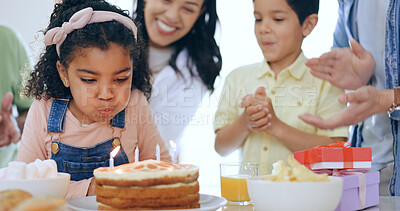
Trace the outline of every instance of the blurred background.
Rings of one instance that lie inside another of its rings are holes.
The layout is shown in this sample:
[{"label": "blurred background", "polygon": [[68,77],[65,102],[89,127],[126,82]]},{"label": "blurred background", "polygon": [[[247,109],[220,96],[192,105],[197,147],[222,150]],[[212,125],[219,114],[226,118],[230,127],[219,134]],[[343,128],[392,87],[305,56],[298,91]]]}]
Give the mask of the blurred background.
[{"label": "blurred background", "polygon": [[[217,154],[214,149],[214,138],[213,121],[218,102],[219,96],[223,86],[225,78],[233,69],[243,65],[259,62],[263,59],[261,51],[258,47],[254,33],[253,5],[251,0],[217,0],[217,9],[221,24],[216,35],[220,45],[223,62],[222,70],[220,76],[216,81],[214,93],[204,99],[197,112],[186,129],[181,141],[179,151],[179,158],[181,163],[191,163],[200,166],[200,192],[219,196],[219,164],[225,162],[234,162],[240,160],[239,151],[234,152],[228,156],[222,157]],[[32,64],[36,63],[44,46],[42,31],[47,25],[55,0],[0,0],[0,22],[7,24],[19,31],[29,47]],[[315,30],[303,41],[303,51],[307,58],[317,57],[330,50],[332,43],[334,30],[337,18],[337,0],[320,0],[319,20]],[[133,6],[133,0],[107,0],[132,13]]]}]

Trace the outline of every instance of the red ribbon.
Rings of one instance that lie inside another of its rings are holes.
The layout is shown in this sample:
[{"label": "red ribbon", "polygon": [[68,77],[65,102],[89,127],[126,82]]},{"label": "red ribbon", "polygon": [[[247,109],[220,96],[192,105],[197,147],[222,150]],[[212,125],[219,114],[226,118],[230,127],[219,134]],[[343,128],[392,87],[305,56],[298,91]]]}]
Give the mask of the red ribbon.
[{"label": "red ribbon", "polygon": [[358,175],[359,187],[359,197],[360,209],[364,209],[366,206],[366,176],[367,175],[363,174],[369,171],[364,169],[350,170],[341,170],[335,169],[331,170],[325,169],[321,169],[323,170],[313,170],[313,172],[320,174],[325,173],[332,176],[349,175]]}]

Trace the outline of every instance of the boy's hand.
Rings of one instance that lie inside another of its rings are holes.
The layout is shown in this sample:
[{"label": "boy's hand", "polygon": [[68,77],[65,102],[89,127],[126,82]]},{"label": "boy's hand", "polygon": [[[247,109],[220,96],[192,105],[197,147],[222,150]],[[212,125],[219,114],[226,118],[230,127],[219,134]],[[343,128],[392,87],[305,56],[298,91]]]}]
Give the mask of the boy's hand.
[{"label": "boy's hand", "polygon": [[245,112],[247,116],[246,121],[247,119],[247,124],[250,130],[259,132],[263,131],[267,133],[273,122],[271,121],[272,119],[277,120],[272,106],[271,99],[266,96],[265,87],[259,87],[256,91],[256,93],[252,95],[248,95],[244,97],[240,106],[245,108]]},{"label": "boy's hand", "polygon": [[271,116],[272,115],[268,113],[268,110],[263,108],[263,106],[259,105],[255,105],[253,106],[249,106],[245,107],[246,123],[248,128],[253,131],[257,131],[259,132],[264,131],[268,126],[269,128],[270,124],[269,120]]}]

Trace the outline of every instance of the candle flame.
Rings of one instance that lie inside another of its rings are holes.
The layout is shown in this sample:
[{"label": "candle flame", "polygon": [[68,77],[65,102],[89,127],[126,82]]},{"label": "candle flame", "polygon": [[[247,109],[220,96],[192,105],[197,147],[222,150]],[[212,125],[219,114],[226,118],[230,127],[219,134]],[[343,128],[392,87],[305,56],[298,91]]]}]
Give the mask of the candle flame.
[{"label": "candle flame", "polygon": [[175,145],[174,141],[170,140],[170,142],[169,142],[171,147],[175,150],[176,150],[176,143]]},{"label": "candle flame", "polygon": [[110,153],[112,154],[110,154],[113,159],[119,151],[120,150],[120,146],[118,146]]}]

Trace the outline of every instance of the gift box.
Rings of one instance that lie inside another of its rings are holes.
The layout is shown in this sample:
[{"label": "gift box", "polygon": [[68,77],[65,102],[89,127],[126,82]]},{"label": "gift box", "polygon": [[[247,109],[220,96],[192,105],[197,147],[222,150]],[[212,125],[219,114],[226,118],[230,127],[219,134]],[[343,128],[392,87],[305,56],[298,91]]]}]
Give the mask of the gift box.
[{"label": "gift box", "polygon": [[308,168],[313,170],[320,169],[367,169],[371,168],[372,155],[371,154],[371,148],[367,147],[350,147],[350,143],[344,142],[339,142],[328,145],[323,145],[312,148],[307,150],[294,152],[294,158],[300,163],[304,165]]},{"label": "gift box", "polygon": [[358,210],[378,205],[379,203],[379,171],[355,172],[350,172],[349,170],[350,175],[345,173],[337,177],[341,177],[343,180],[343,191],[340,202],[335,211],[343,211]]}]

